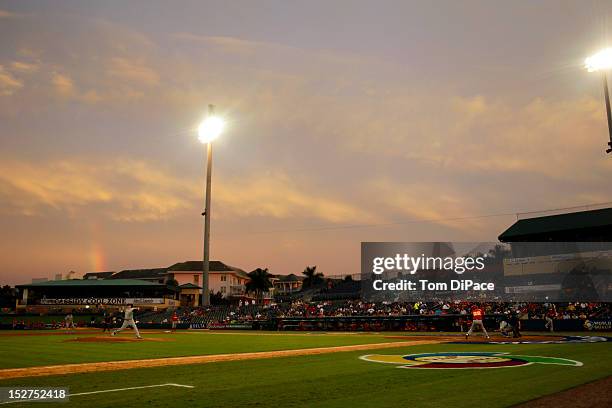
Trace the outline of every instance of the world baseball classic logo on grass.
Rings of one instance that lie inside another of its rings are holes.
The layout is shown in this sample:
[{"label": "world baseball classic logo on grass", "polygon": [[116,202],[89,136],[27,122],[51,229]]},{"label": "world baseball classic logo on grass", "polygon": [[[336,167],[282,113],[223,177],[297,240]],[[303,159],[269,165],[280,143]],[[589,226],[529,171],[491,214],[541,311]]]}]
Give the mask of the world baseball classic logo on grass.
[{"label": "world baseball classic logo on grass", "polygon": [[380,363],[395,364],[399,368],[440,369],[476,369],[495,368],[516,367],[534,364],[549,364],[571,366],[577,367],[584,365],[581,362],[562,358],[550,357],[517,355],[513,355],[503,352],[442,352],[438,353],[426,353],[403,355],[391,355],[373,354],[361,356],[360,359],[367,361]]}]

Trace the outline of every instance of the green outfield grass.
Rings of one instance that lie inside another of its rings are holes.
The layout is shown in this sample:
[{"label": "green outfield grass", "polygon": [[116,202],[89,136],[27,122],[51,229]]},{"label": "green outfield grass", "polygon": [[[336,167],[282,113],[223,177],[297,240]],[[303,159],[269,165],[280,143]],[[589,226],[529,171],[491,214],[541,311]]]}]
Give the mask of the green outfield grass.
[{"label": "green outfield grass", "polygon": [[[137,359],[248,352],[281,350],[401,341],[401,339],[392,339],[384,338],[389,334],[348,334],[344,333],[307,335],[303,334],[283,334],[259,332],[228,333],[222,332],[179,332],[175,334],[144,334],[145,338],[164,341],[143,341],[124,343],[90,343],[69,341],[77,337],[87,337],[109,335],[100,333],[95,334],[9,335],[20,332],[0,332],[0,368],[11,368],[61,364]],[[122,337],[134,337],[131,332],[119,334]]]},{"label": "green outfield grass", "polygon": [[[315,406],[322,407],[396,407],[400,406],[431,407],[449,406],[458,407],[505,407],[612,375],[611,344],[594,344],[464,345],[434,345],[396,348],[364,352],[348,352],[320,355],[154,368],[0,381],[0,386],[69,386],[72,393],[166,383],[170,382],[194,386],[194,389],[176,388],[158,388],[93,395],[75,396],[67,406],[77,405],[91,407],[163,407],[167,406],[246,407],[262,406],[289,407]],[[358,359],[362,354],[402,354],[443,351],[505,351],[517,354],[569,358],[583,362],[581,367],[536,364],[522,367],[479,370],[434,370],[398,369],[394,365],[368,362]],[[254,341],[264,338],[272,349],[309,344],[303,337],[277,336],[183,336],[210,344],[218,341],[220,350],[242,344],[242,351],[252,351]],[[325,337],[320,336],[311,338],[316,342],[326,340],[342,345],[350,336]],[[353,336],[355,340],[369,340],[364,336]],[[110,354],[116,345],[107,345]],[[20,403],[13,406],[32,405]]]}]

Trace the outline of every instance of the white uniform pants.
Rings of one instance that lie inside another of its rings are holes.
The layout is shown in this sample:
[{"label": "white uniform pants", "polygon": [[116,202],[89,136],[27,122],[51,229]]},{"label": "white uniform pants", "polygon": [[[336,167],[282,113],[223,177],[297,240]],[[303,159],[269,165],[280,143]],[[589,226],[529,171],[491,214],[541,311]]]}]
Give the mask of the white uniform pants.
[{"label": "white uniform pants", "polygon": [[487,337],[489,337],[489,336],[485,328],[482,320],[473,320],[472,324],[468,332],[467,333],[468,336],[471,335],[475,327],[479,326],[482,330],[484,335]]},{"label": "white uniform pants", "polygon": [[113,332],[115,334],[120,332],[129,326],[133,328],[135,332],[136,336],[136,337],[140,337],[140,335],[137,327],[134,320],[132,319],[128,320],[124,320],[122,326],[118,329]]},{"label": "white uniform pants", "polygon": [[547,316],[545,319],[546,321],[545,328],[550,330],[550,332],[552,332],[554,331],[554,327],[553,320],[552,318]]}]

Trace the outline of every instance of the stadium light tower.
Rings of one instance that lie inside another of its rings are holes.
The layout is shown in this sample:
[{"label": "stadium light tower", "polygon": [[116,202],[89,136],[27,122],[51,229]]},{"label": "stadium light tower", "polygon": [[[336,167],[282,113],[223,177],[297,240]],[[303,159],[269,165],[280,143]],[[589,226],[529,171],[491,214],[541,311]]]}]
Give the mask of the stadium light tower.
[{"label": "stadium light tower", "polygon": [[606,109],[610,141],[608,143],[608,148],[606,149],[606,153],[612,153],[612,117],[606,71],[612,69],[612,48],[607,48],[590,57],[586,58],[585,63],[585,67],[590,72],[602,71],[604,91]]},{"label": "stadium light tower", "polygon": [[205,198],[205,209],[203,214],[205,218],[204,227],[203,267],[202,268],[203,275],[202,284],[202,304],[206,306],[210,304],[209,289],[209,262],[210,240],[211,199],[211,182],[212,160],[212,143],[222,132],[225,126],[224,120],[214,114],[214,105],[209,105],[208,110],[208,115],[204,121],[198,126],[198,138],[200,142],[207,145],[206,179]]}]

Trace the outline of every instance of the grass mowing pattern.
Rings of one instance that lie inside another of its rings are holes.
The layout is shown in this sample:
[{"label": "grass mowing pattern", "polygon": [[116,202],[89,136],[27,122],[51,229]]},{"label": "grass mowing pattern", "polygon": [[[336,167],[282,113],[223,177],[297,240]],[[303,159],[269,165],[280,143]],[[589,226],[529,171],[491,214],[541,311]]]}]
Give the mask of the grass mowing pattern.
[{"label": "grass mowing pattern", "polygon": [[[65,341],[76,338],[74,335],[28,336],[12,336],[0,335],[0,368],[13,368],[49,365],[168,357],[282,350],[389,342],[400,341],[402,339],[386,339],[384,335],[356,335],[340,334],[304,335],[275,335],[219,333],[196,332],[192,333],[180,332],[176,334],[145,334],[145,337],[160,338],[168,341],[147,341],[123,343],[88,343]],[[79,333],[78,337],[87,337]]]},{"label": "grass mowing pattern", "polygon": [[[451,406],[456,407],[504,407],[563,390],[584,383],[612,375],[612,358],[610,344],[499,345],[429,345],[380,350],[380,354],[404,354],[426,352],[461,351],[501,351],[518,354],[567,358],[584,362],[584,367],[575,367],[535,364],[521,367],[479,370],[428,370],[398,369],[393,365],[368,362],[358,359],[364,352],[348,352],[323,355],[144,369],[36,378],[28,378],[0,381],[0,386],[69,386],[72,393],[170,382],[197,386],[193,389],[153,389],[74,397],[69,406],[106,407],[164,407],[168,406],[239,407],[267,406],[286,407],[396,407],[400,406],[429,407]],[[235,336],[243,345],[243,352],[250,347],[251,336]],[[269,341],[279,341],[282,337],[271,337]]]}]

